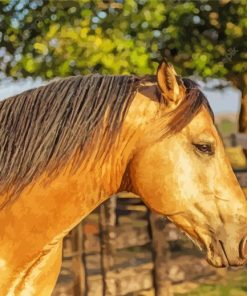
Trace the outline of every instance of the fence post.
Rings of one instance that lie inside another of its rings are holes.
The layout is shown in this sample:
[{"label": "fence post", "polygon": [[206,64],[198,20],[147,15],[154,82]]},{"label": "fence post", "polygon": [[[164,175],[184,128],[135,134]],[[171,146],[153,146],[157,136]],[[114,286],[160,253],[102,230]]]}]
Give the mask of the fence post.
[{"label": "fence post", "polygon": [[150,222],[152,238],[154,258],[154,276],[155,296],[173,296],[171,281],[169,280],[168,273],[169,273],[168,262],[170,260],[171,254],[169,246],[167,239],[167,232],[164,230],[168,222],[164,217],[153,212],[150,212]]},{"label": "fence post", "polygon": [[99,209],[99,225],[101,237],[101,264],[102,268],[103,288],[103,296],[117,296],[117,288],[116,281],[114,277],[112,272],[111,272],[114,265],[115,250],[116,228],[115,229],[116,223],[116,197],[112,197],[102,204]]},{"label": "fence post", "polygon": [[86,276],[86,267],[83,263],[82,261],[83,243],[83,234],[82,225],[80,222],[79,225],[72,230],[72,237],[75,253],[75,254],[72,258],[72,268],[75,275],[74,295],[79,296],[85,296],[87,295],[86,286],[87,288],[86,281],[87,281]]}]

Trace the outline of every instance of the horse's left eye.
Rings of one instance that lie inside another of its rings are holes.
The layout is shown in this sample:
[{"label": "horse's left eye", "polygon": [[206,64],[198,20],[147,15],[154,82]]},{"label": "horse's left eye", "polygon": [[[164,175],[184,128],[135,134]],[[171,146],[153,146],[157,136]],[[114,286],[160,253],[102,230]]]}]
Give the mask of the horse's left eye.
[{"label": "horse's left eye", "polygon": [[201,153],[209,155],[213,155],[214,153],[214,152],[213,148],[211,144],[193,144],[197,150]]}]

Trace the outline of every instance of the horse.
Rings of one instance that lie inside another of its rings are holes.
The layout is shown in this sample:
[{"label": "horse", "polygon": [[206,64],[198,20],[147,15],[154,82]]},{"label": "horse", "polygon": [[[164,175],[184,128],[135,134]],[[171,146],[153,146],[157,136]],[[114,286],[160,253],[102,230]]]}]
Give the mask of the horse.
[{"label": "horse", "polygon": [[123,191],[128,191],[140,196],[146,205],[152,210],[168,218],[187,234],[201,249],[205,250],[207,261],[215,267],[238,266],[245,265],[247,258],[247,202],[235,176],[225,153],[223,144],[215,126],[213,113],[206,98],[196,83],[188,78],[179,77],[169,62],[163,61],[158,66],[156,75],[147,75],[142,77],[123,75],[107,76],[96,74],[74,76],[53,81],[46,85],[29,90],[0,102],[0,290],[0,295],[13,296],[35,295],[46,296],[51,294],[57,279],[61,264],[62,241],[64,236],[78,223],[111,195]]}]

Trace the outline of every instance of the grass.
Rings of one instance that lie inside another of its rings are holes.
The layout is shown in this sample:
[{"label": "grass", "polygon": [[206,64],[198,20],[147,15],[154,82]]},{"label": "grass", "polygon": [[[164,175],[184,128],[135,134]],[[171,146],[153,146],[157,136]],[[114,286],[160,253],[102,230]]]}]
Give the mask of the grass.
[{"label": "grass", "polygon": [[227,136],[231,134],[231,133],[235,133],[237,130],[237,123],[227,119],[223,119],[220,123],[217,124],[218,129],[220,132],[222,136]]},{"label": "grass", "polygon": [[190,291],[191,292],[181,293],[177,293],[174,295],[178,296],[182,295],[191,296],[246,296],[247,294],[247,273],[246,271],[244,272],[229,272],[229,274],[224,279],[219,282],[211,283],[206,284],[206,283],[200,285],[196,288]]}]

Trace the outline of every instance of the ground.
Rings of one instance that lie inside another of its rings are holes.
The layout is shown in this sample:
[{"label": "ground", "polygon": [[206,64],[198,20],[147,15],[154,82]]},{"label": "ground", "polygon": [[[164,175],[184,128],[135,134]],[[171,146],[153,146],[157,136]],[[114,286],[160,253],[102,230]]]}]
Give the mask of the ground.
[{"label": "ground", "polygon": [[[247,296],[247,269],[242,269],[238,271],[229,271],[221,270],[217,276],[215,276],[204,278],[194,281],[187,281],[173,286],[174,296],[235,296]],[[154,291],[149,291],[143,292],[134,296],[154,296]]]}]

